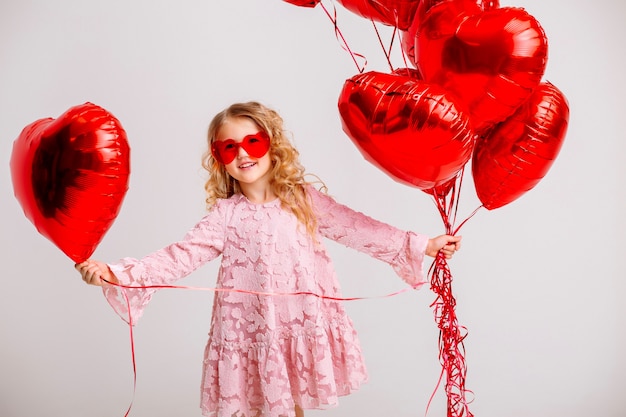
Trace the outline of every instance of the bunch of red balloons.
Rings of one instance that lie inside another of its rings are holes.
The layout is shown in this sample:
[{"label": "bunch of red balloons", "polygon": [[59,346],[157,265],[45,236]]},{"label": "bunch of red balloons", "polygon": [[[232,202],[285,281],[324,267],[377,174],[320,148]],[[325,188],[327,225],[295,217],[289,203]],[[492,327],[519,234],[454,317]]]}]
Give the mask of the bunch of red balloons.
[{"label": "bunch of red balloons", "polygon": [[[346,81],[339,97],[338,105],[344,130],[367,160],[399,182],[430,192],[434,189],[446,189],[446,185],[457,178],[468,161],[472,158],[472,172],[477,195],[485,208],[494,209],[510,203],[535,186],[545,175],[559,153],[568,126],[569,108],[565,96],[551,83],[542,81],[547,62],[548,45],[546,36],[538,21],[522,8],[500,7],[498,0],[336,0],[345,8],[367,19],[397,28],[401,32],[402,50],[413,68],[400,68],[387,73],[373,71],[356,75]],[[297,6],[315,7],[320,0],[284,0]]]}]

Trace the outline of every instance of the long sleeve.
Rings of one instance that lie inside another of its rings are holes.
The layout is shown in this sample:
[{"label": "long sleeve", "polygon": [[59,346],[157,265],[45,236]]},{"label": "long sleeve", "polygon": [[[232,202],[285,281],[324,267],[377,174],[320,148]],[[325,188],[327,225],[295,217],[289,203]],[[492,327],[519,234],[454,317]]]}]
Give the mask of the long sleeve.
[{"label": "long sleeve", "polygon": [[[122,286],[141,287],[170,285],[176,281],[188,275],[207,262],[216,258],[222,253],[224,240],[224,216],[216,205],[212,210],[179,241],[171,244],[141,259],[124,258],[117,263],[108,265]],[[157,289],[153,288],[144,288],[134,289],[105,284],[103,290],[106,299],[120,317],[126,321],[134,325],[142,314],[144,309]]]},{"label": "long sleeve", "polygon": [[330,197],[310,187],[309,192],[317,214],[319,231],[321,235],[337,242],[390,264],[398,275],[411,286],[418,287],[425,283],[423,268],[425,250],[428,240],[427,236],[411,232],[403,231],[385,223],[378,221],[337,202]]}]

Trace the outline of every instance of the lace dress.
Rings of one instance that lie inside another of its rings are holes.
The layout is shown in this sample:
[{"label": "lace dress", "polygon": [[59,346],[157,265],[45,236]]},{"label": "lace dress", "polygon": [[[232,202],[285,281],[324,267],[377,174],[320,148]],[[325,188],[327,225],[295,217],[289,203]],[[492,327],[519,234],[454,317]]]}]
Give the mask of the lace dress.
[{"label": "lace dress", "polygon": [[[109,266],[122,284],[133,286],[168,285],[187,275],[205,263],[222,256],[216,287],[228,290],[215,292],[209,340],[205,350],[201,396],[201,407],[204,415],[212,417],[265,417],[294,416],[294,404],[306,409],[334,406],[339,397],[353,392],[368,378],[356,332],[340,301],[325,297],[341,297],[340,288],[330,259],[320,237],[325,237],[389,263],[400,277],[416,288],[424,283],[422,268],[427,237],[396,229],[337,203],[328,196],[309,186],[308,191],[318,218],[318,243],[314,242],[291,213],[281,208],[279,200],[263,204],[254,204],[241,194],[217,202],[205,217],[179,241],[139,260],[127,258]],[[106,285],[103,290],[108,301],[122,318],[135,324],[155,291],[151,289],[127,289]],[[129,315],[126,299],[122,293],[126,292],[131,310]]]}]

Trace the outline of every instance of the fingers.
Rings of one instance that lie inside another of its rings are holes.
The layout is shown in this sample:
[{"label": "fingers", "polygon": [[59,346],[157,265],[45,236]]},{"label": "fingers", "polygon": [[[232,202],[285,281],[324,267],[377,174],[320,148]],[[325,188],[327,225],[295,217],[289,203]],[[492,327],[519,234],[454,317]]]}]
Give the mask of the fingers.
[{"label": "fingers", "polygon": [[98,262],[90,260],[80,263],[76,264],[75,267],[81,275],[84,282],[91,285],[102,285],[102,279],[103,273],[101,267]]},{"label": "fingers", "polygon": [[448,239],[447,240],[447,245],[454,245],[457,251],[459,249],[461,244],[462,236],[453,236],[447,235]]},{"label": "fingers", "polygon": [[440,250],[446,259],[451,259],[455,252],[460,249],[461,245],[461,241],[462,237],[460,236],[451,236],[447,235],[447,242]]},{"label": "fingers", "polygon": [[452,243],[451,245],[447,245],[443,247],[440,251],[444,256],[447,259],[451,259],[455,252],[455,247]]},{"label": "fingers", "polygon": [[462,236],[441,235],[434,238],[429,239],[425,252],[425,254],[432,257],[436,257],[440,254],[444,255],[446,259],[450,259],[456,251],[460,249]]}]

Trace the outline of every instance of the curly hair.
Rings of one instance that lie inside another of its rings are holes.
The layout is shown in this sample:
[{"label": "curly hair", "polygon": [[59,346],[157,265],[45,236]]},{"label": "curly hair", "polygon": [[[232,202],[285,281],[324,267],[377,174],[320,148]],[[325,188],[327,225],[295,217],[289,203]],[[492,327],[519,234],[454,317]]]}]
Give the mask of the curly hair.
[{"label": "curly hair", "polygon": [[241,103],[235,103],[217,114],[210,123],[208,130],[208,150],[203,154],[202,165],[209,173],[209,177],[205,184],[207,209],[211,208],[218,199],[225,199],[242,192],[238,182],[228,174],[223,164],[216,161],[211,152],[211,143],[215,141],[219,130],[226,121],[239,118],[248,118],[266,132],[270,138],[270,158],[272,163],[270,185],[280,200],[282,208],[292,212],[310,235],[315,238],[317,226],[317,220],[306,192],[306,186],[312,183],[305,181],[305,170],[299,160],[299,153],[289,140],[284,130],[282,117],[275,111],[255,101]]}]

